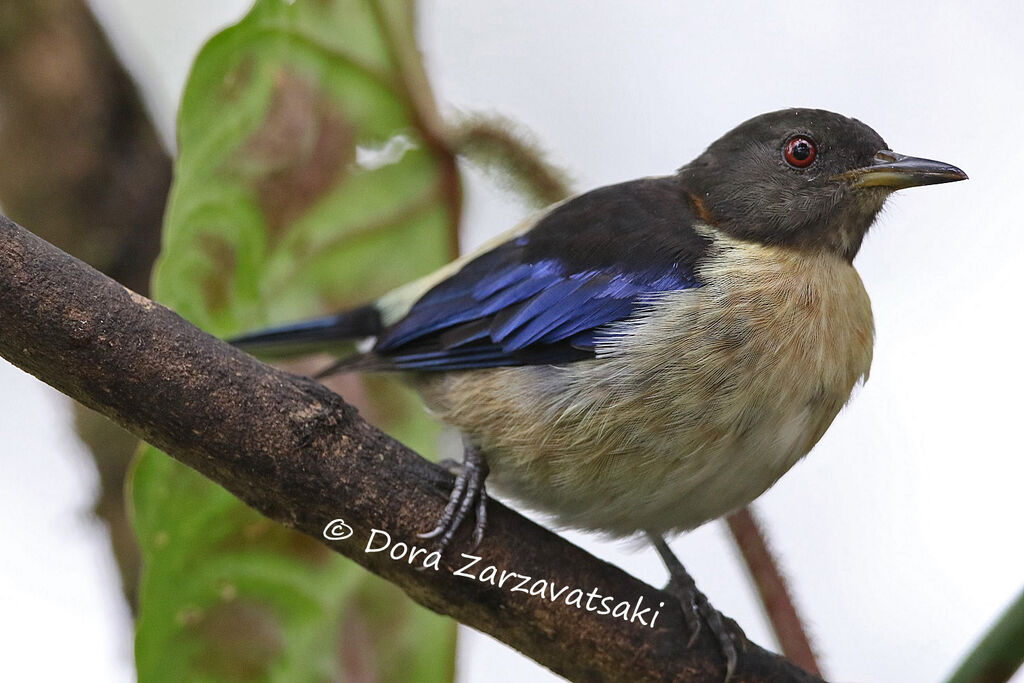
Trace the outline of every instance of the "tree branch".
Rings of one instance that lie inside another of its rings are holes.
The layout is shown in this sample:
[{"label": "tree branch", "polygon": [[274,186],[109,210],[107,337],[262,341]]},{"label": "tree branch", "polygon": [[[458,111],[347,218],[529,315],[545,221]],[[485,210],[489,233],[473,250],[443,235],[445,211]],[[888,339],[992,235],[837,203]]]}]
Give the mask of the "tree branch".
[{"label": "tree branch", "polygon": [[[580,681],[722,681],[722,658],[706,628],[693,648],[686,650],[681,614],[668,596],[591,555],[492,500],[489,509],[489,534],[475,554],[483,558],[467,572],[481,578],[487,565],[529,577],[569,589],[556,600],[512,590],[520,581],[507,579],[504,588],[455,574],[467,562],[458,555],[469,539],[462,533],[436,569],[422,569],[423,554],[415,564],[364,551],[372,530],[385,530],[395,542],[423,545],[415,536],[440,515],[452,482],[451,474],[423,459],[360,418],[354,409],[319,383],[272,368],[197,329],[171,311],[136,294],[0,216],[0,355],[61,391],[105,415],[220,484],[266,516],[320,539],[331,520],[343,518],[355,533],[328,546],[402,588],[412,599],[499,639],[569,679]],[[566,604],[566,596],[576,588],[634,604],[642,597],[646,607],[664,603],[654,628],[593,610]],[[785,660],[751,643],[742,656],[737,681],[818,681]]]}]

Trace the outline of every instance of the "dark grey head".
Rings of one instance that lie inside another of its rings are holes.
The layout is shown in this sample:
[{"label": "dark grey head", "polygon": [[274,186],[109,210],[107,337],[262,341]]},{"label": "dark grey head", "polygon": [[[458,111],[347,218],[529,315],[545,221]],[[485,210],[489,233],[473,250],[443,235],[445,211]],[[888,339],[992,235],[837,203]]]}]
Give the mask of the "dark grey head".
[{"label": "dark grey head", "polygon": [[727,133],[678,173],[686,188],[702,202],[703,218],[734,237],[763,243],[834,251],[851,260],[856,255],[864,236],[888,196],[897,189],[967,179],[966,174],[949,164],[895,154],[875,131],[859,121],[832,112],[812,109],[788,109],[756,116]]}]

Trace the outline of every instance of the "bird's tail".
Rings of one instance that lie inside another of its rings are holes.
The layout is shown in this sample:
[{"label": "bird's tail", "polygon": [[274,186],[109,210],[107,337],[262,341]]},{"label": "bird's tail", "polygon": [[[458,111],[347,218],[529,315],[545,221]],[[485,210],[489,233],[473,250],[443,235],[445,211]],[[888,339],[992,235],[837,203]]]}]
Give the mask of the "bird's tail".
[{"label": "bird's tail", "polygon": [[256,331],[228,340],[232,345],[254,355],[265,357],[280,357],[300,355],[318,352],[329,352],[338,350],[344,343],[378,335],[382,328],[381,314],[375,305],[370,304],[337,314],[307,321]]}]

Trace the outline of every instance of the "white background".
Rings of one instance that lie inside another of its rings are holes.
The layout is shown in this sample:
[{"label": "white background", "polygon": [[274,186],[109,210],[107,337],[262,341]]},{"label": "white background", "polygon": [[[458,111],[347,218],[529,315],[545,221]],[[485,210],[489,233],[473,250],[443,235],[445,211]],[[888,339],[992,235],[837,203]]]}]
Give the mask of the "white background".
[{"label": "white background", "polygon": [[[1019,188],[1024,184],[1022,5],[1008,2],[901,4],[890,2],[824,3],[710,3],[435,0],[421,3],[421,37],[439,100],[448,113],[493,110],[523,122],[572,173],[578,189],[676,169],[733,125],[761,112],[791,106],[818,106],[854,116],[875,127],[895,151],[953,162],[972,176],[969,182],[906,191],[892,201],[855,262],[874,301],[877,341],[872,376],[811,455],[758,502],[817,641],[827,675],[835,680],[936,681],[949,672],[971,641],[1022,587],[1024,552],[1019,536],[1024,465],[1018,434],[1021,417],[1021,259],[1024,249]],[[54,392],[9,365],[0,362],[0,543],[0,632],[5,680],[131,680],[131,624],[121,600],[103,529],[87,513],[97,482],[68,425],[66,405]],[[97,8],[136,75],[168,139],[187,68],[204,38],[245,11],[248,0],[95,0]],[[722,525],[712,523],[673,544],[712,602],[739,621],[752,638],[769,646],[773,641]],[[460,681],[560,680],[499,644],[464,628],[459,659]],[[516,222],[525,209],[472,176],[467,193],[468,247]],[[665,578],[654,552],[573,536],[594,552],[659,585]]]}]

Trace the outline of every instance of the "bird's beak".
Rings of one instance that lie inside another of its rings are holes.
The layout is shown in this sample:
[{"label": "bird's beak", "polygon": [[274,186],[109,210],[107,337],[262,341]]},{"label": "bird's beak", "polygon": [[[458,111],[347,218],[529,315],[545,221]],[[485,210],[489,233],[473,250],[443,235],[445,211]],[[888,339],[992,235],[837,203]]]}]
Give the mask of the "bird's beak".
[{"label": "bird's beak", "polygon": [[871,165],[841,174],[839,178],[851,181],[855,187],[866,187],[881,186],[895,190],[910,187],[951,182],[964,180],[969,177],[960,169],[947,163],[926,159],[901,155],[890,150],[880,150],[874,157]]}]

